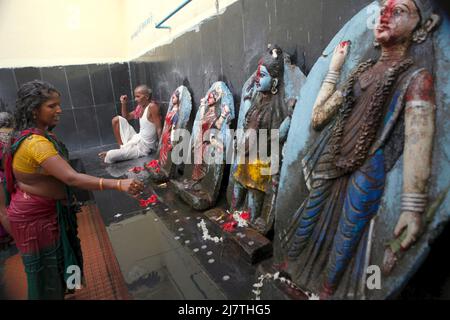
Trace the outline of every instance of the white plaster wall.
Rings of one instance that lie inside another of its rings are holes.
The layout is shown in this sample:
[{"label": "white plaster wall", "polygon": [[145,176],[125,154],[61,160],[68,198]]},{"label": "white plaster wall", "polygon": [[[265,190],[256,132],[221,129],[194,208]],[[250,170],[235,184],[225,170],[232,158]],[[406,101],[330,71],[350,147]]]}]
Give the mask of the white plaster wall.
[{"label": "white plaster wall", "polygon": [[97,63],[127,60],[128,44],[125,40],[126,29],[124,16],[125,4],[123,0],[0,0],[0,41],[1,45],[0,56],[0,67],[44,66],[78,64]]},{"label": "white plaster wall", "polygon": [[190,30],[197,28],[201,22],[221,12],[228,6],[238,0],[193,0],[166,22],[164,25],[172,28],[170,29],[156,29],[155,25],[161,21],[180,5],[185,2],[183,0],[126,0],[127,14],[127,35],[129,42],[129,48],[128,55],[130,60],[138,58],[142,56],[150,50],[170,42],[182,34]]},{"label": "white plaster wall", "polygon": [[0,68],[37,67],[46,66],[120,62],[132,60],[161,45],[170,42],[178,36],[195,27],[204,20],[220,12],[236,0],[194,0],[185,7],[166,23],[171,29],[156,29],[155,25],[181,4],[185,0],[0,0]]}]

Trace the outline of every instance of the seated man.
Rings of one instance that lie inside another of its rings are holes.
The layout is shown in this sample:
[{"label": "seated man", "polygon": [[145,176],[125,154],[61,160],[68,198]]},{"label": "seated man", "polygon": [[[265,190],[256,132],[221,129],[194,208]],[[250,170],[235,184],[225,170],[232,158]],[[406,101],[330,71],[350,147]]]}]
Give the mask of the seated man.
[{"label": "seated man", "polygon": [[[105,164],[134,159],[144,156],[157,149],[158,142],[160,139],[162,128],[160,110],[158,104],[151,99],[152,95],[152,91],[145,85],[140,85],[135,89],[134,94],[137,105],[136,109],[132,112],[128,112],[127,107],[128,97],[124,95],[120,97],[121,105],[121,112],[122,116],[115,116],[112,121],[113,130],[116,140],[120,147],[120,149],[111,150],[107,152],[100,153],[99,156],[104,159]],[[134,119],[139,119],[140,131],[138,134],[128,121]]]}]

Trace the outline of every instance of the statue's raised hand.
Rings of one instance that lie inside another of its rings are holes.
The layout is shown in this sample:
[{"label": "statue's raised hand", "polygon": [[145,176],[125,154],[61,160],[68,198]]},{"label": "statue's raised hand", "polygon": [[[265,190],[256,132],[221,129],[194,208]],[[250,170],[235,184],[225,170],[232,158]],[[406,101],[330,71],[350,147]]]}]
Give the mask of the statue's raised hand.
[{"label": "statue's raised hand", "polygon": [[335,72],[340,72],[347,56],[350,48],[351,42],[349,41],[342,41],[335,49],[331,61],[330,65],[329,70]]},{"label": "statue's raised hand", "polygon": [[410,246],[416,242],[419,236],[422,229],[422,218],[420,213],[415,212],[403,211],[394,230],[394,234],[396,238],[400,237],[403,231],[406,229],[406,235],[404,239],[401,244],[401,248],[406,251]]},{"label": "statue's raised hand", "polygon": [[223,118],[227,118],[230,113],[230,107],[229,109],[228,105],[225,105],[223,108],[222,113],[221,111],[221,115]]}]

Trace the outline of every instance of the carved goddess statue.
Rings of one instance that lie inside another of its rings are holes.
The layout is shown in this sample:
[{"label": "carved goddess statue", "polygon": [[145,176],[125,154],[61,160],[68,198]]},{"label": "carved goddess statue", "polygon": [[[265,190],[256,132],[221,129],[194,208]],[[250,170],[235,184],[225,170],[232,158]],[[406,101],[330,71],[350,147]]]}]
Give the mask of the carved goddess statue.
[{"label": "carved goddess statue", "polygon": [[[367,61],[360,64],[349,76],[342,87],[336,88],[341,69],[352,43],[342,42],[336,49],[313,109],[312,129],[322,132],[309,149],[302,163],[309,194],[293,217],[283,240],[289,260],[285,269],[301,287],[320,293],[322,298],[345,297],[363,271],[369,223],[378,211],[384,191],[387,173],[403,153],[403,193],[401,199],[401,210],[395,230],[397,238],[404,230],[406,235],[400,244],[405,251],[418,239],[422,226],[421,217],[427,206],[428,191],[435,126],[435,97],[432,71],[419,67],[420,61],[414,61],[410,49],[420,47],[439,22],[439,17],[434,14],[431,1],[423,0],[388,0],[382,2],[381,14],[374,32],[376,41],[381,48],[381,55],[377,61]],[[351,275],[344,279],[344,273]]]},{"label": "carved goddess statue", "polygon": [[[268,207],[272,207],[271,200],[277,192],[277,174],[272,174],[270,168],[272,159],[271,154],[272,139],[271,130],[281,130],[283,134],[279,134],[277,142],[279,146],[283,143],[289,130],[290,116],[295,105],[296,99],[285,100],[285,87],[284,78],[285,56],[281,48],[275,45],[269,45],[268,49],[261,59],[256,72],[248,87],[242,90],[247,93],[243,96],[244,103],[250,102],[250,106],[244,116],[243,127],[245,131],[241,144],[245,146],[245,153],[237,165],[233,177],[236,182],[233,188],[231,210],[245,208],[249,211],[252,221],[260,232],[267,231],[267,220],[260,217],[265,203]],[[262,148],[261,130],[267,133],[266,148]],[[259,150],[255,150],[253,159],[251,149],[257,146]],[[265,158],[261,158],[261,152],[267,151]],[[275,160],[279,161],[279,156]],[[246,204],[243,203],[246,198]]]}]

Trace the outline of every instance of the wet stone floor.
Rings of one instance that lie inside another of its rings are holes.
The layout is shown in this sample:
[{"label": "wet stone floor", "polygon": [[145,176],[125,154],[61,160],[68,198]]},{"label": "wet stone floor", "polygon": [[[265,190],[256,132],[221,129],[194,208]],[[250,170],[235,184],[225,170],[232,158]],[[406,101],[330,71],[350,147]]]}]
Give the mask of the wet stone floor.
[{"label": "wet stone floor", "polygon": [[198,224],[203,218],[211,235],[221,237],[221,234],[215,234],[208,220],[203,214],[192,209],[182,202],[165,184],[155,185],[149,182],[146,171],[136,174],[128,171],[135,166],[141,167],[152,159],[152,156],[110,165],[103,164],[96,155],[105,149],[96,148],[71,154],[72,161],[75,168],[88,174],[106,178],[125,178],[136,177],[147,184],[142,198],[147,198],[154,194],[158,195],[158,202],[148,208],[141,208],[138,201],[126,194],[115,191],[92,192],[92,193],[81,192],[80,196],[81,200],[93,200],[99,211],[106,227],[111,244],[130,295],[132,299],[252,299],[252,285],[255,281],[256,267],[245,262],[233,248],[221,242],[204,241]]}]

